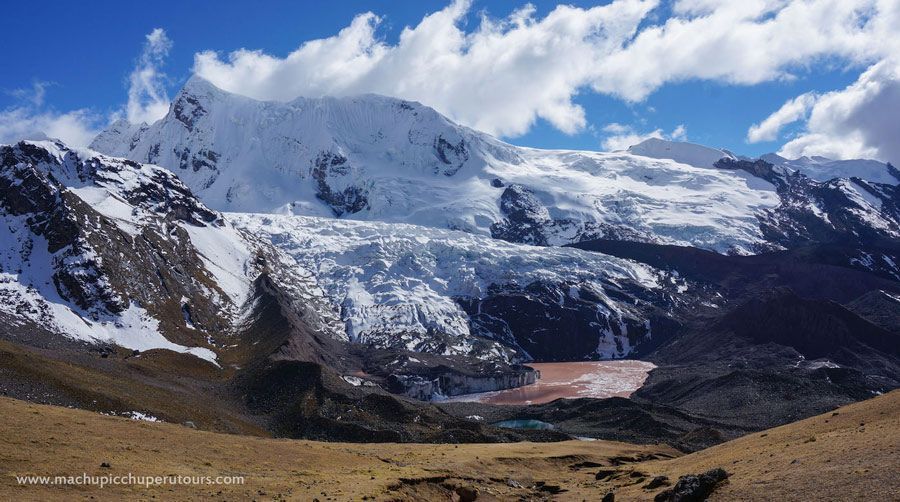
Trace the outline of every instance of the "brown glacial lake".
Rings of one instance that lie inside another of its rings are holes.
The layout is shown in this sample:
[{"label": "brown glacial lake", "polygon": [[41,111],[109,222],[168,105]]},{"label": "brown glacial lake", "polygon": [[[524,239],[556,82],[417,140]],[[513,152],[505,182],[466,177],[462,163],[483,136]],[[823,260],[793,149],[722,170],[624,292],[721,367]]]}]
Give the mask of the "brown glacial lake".
[{"label": "brown glacial lake", "polygon": [[642,386],[648,374],[656,366],[649,362],[633,360],[615,360],[611,361],[548,363],[531,363],[527,365],[541,371],[541,377],[536,383],[518,388],[492,392],[454,396],[448,401],[463,402],[479,402],[503,405],[524,405],[545,403],[561,398],[590,398],[627,397]]}]

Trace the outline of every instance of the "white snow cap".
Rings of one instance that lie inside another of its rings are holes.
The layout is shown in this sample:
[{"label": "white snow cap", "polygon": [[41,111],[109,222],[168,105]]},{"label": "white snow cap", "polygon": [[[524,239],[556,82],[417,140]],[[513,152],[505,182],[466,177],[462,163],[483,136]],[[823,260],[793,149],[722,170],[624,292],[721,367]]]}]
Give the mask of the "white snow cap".
[{"label": "white snow cap", "polygon": [[685,142],[672,141],[656,138],[650,138],[628,148],[627,152],[636,155],[659,159],[671,159],[677,162],[697,167],[713,167],[715,162],[723,158],[736,158],[730,152],[701,145]]}]

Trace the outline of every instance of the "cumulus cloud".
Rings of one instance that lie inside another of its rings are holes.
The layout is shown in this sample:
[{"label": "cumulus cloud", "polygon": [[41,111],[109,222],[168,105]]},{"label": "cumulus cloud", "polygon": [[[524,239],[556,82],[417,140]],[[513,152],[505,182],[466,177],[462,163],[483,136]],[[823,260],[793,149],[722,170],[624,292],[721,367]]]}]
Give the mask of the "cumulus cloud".
[{"label": "cumulus cloud", "polygon": [[128,121],[132,123],[151,123],[163,117],[168,112],[169,101],[166,91],[166,75],[161,69],[165,59],[173,44],[162,28],[156,28],[146,35],[146,40],[141,54],[135,67],[129,77],[128,100],[126,106],[126,116]]},{"label": "cumulus cloud", "polygon": [[616,0],[605,6],[585,9],[559,5],[542,18],[528,5],[499,20],[482,15],[479,24],[467,32],[460,23],[471,7],[469,0],[458,0],[441,10],[424,17],[416,26],[405,28],[396,44],[387,44],[376,34],[381,19],[373,13],[360,14],[345,28],[330,38],[306,41],[283,59],[257,50],[240,49],[225,56],[209,51],[196,54],[194,72],[224,89],[259,99],[289,100],[299,96],[344,95],[372,92],[420,101],[465,124],[503,137],[524,134],[536,120],[543,119],[564,132],[574,133],[586,126],[585,110],[575,102],[579,93],[593,91],[639,102],[665,83],[696,79],[748,85],[776,79],[789,79],[817,59],[838,58],[863,67],[889,54],[900,26],[900,11],[895,0],[811,0],[790,2],[785,0],[676,0],[672,5],[672,17],[657,23],[658,0]]},{"label": "cumulus cloud", "polygon": [[512,136],[525,133],[538,117],[546,120],[562,131],[574,133],[586,125],[584,109],[573,102],[574,95],[592,78],[594,64],[630,39],[647,13],[656,6],[656,1],[620,0],[606,6],[583,9],[560,5],[540,20],[532,6],[526,6],[497,21],[483,15],[477,29],[467,33],[459,25],[470,7],[470,2],[458,0],[441,10],[424,17],[417,26],[404,28],[395,46],[384,43],[375,33],[381,19],[370,12],[357,16],[349,26],[330,38],[306,42],[283,59],[258,51],[238,50],[223,58],[212,52],[196,54],[194,72],[223,89],[261,99],[289,100],[298,96],[343,95],[372,92],[421,101],[463,123],[494,134]]},{"label": "cumulus cloud", "polygon": [[86,146],[99,131],[99,127],[103,122],[101,117],[86,109],[81,109],[63,113],[44,107],[46,89],[53,83],[35,80],[31,88],[17,89],[8,92],[18,100],[18,104],[0,111],[0,143],[12,143],[25,139],[34,139],[57,138],[75,146]]},{"label": "cumulus cloud", "polygon": [[773,141],[777,138],[781,129],[785,126],[803,119],[818,99],[816,94],[811,92],[803,94],[785,102],[783,106],[760,123],[752,125],[748,131],[746,140],[750,143],[755,143],[763,141]]},{"label": "cumulus cloud", "polygon": [[53,138],[60,139],[73,146],[87,146],[106,124],[124,114],[131,123],[154,122],[167,113],[169,102],[165,88],[166,75],[159,69],[172,45],[164,30],[157,28],[148,34],[141,54],[129,78],[128,99],[124,109],[110,114],[102,114],[94,110],[86,108],[62,112],[45,105],[47,90],[54,83],[35,80],[30,88],[15,89],[7,92],[17,100],[16,104],[0,111],[0,143],[10,143],[25,139],[36,139]]},{"label": "cumulus cloud", "polygon": [[895,49],[896,32],[900,27],[900,13],[895,0],[808,0],[804,1],[762,0],[729,1],[725,0],[681,0],[674,3],[672,16],[662,24],[647,26],[623,50],[615,51],[596,64],[596,76],[591,85],[595,91],[613,95],[632,101],[640,101],[665,83],[698,79],[745,85],[751,85],[773,80],[794,78],[794,73],[823,58],[837,58],[862,65],[876,61]]},{"label": "cumulus cloud", "polygon": [[100,118],[88,110],[84,109],[61,113],[50,111],[37,112],[29,107],[16,107],[0,111],[0,143],[8,144],[24,139],[31,139],[58,138],[73,146],[86,146],[99,131]]},{"label": "cumulus cloud", "polygon": [[664,133],[663,129],[657,129],[651,132],[641,133],[635,130],[633,126],[616,123],[610,123],[603,127],[602,132],[609,134],[601,141],[601,147],[606,151],[611,151],[624,150],[632,146],[652,138],[680,141],[687,141],[687,132],[684,125],[679,125],[669,134]]},{"label": "cumulus cloud", "polygon": [[[813,98],[810,104],[804,131],[784,145],[778,154],[791,158],[816,155],[838,159],[857,158],[869,158],[900,163],[900,121],[897,114],[900,109],[900,61],[890,58],[873,65],[864,72],[856,82],[841,90],[829,92]],[[762,122],[764,124],[778,114],[780,110]],[[778,117],[771,122],[778,123]]]}]

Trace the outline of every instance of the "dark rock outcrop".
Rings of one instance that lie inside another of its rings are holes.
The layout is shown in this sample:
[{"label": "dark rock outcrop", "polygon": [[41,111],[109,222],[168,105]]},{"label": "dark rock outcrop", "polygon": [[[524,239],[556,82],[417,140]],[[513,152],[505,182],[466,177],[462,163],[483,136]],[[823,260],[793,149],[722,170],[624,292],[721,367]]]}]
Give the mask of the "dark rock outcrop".
[{"label": "dark rock outcrop", "polygon": [[724,158],[715,163],[715,168],[745,171],[774,185],[781,201],[778,207],[758,215],[761,230],[768,244],[759,251],[781,248],[792,248],[816,243],[843,242],[847,241],[865,243],[886,238],[896,238],[900,233],[900,188],[896,185],[874,183],[856,178],[849,179],[867,193],[867,197],[878,200],[879,208],[877,214],[871,214],[869,208],[860,205],[857,195],[852,194],[846,179],[834,179],[822,182],[816,181],[801,173],[774,166],[763,160],[742,160]]},{"label": "dark rock outcrop", "polygon": [[461,138],[458,142],[452,143],[440,135],[435,138],[434,145],[434,151],[435,155],[441,163],[447,165],[439,171],[446,176],[452,176],[457,173],[462,166],[469,160],[469,152],[465,139]]},{"label": "dark rock outcrop", "polygon": [[723,468],[716,468],[699,475],[691,475],[681,476],[676,484],[672,489],[666,490],[658,494],[654,498],[654,502],[703,502],[712,494],[719,484],[725,481],[728,477],[728,473]]},{"label": "dark rock outcrop", "polygon": [[[520,349],[534,360],[547,361],[596,360],[627,356],[633,347],[640,345],[651,337],[651,325],[644,321],[654,314],[637,308],[629,314],[610,307],[598,293],[588,288],[573,284],[548,284],[536,282],[523,287],[513,286],[494,286],[486,297],[477,299],[462,298],[457,301],[469,315],[471,328],[474,333],[497,340]],[[619,287],[609,284],[609,292],[635,297],[634,303],[647,300],[638,289],[628,290],[624,283]],[[658,335],[661,340],[666,337],[665,329],[660,328]]]},{"label": "dark rock outcrop", "polygon": [[368,208],[368,195],[365,189],[354,185],[348,186],[341,190],[334,190],[329,183],[335,178],[346,177],[353,171],[346,156],[330,152],[321,152],[315,161],[311,173],[317,184],[317,197],[328,205],[337,217],[347,214],[353,214]]},{"label": "dark rock outcrop", "polygon": [[546,227],[552,223],[548,210],[530,188],[517,184],[510,184],[504,190],[500,199],[500,208],[505,217],[505,221],[494,223],[491,227],[492,237],[515,242],[537,245],[548,245],[548,238],[546,234]]}]

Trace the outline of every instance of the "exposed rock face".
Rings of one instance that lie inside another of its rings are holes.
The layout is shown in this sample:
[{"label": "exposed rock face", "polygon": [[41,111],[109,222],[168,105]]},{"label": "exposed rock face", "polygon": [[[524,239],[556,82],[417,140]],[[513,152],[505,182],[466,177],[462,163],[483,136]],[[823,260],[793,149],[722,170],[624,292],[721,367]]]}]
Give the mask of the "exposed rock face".
[{"label": "exposed rock face", "polygon": [[[609,359],[626,357],[637,346],[651,338],[649,312],[636,309],[629,311],[601,296],[594,289],[573,284],[557,284],[536,282],[523,287],[494,285],[485,297],[460,299],[460,304],[469,315],[472,331],[483,336],[490,337],[520,348],[535,361],[564,361]],[[634,294],[652,296],[650,292],[622,291],[623,296]],[[662,339],[670,333],[660,332],[658,336]]]},{"label": "exposed rock face", "polygon": [[348,177],[352,172],[352,168],[348,164],[348,159],[342,155],[329,152],[323,152],[315,160],[315,164],[311,172],[312,176],[317,182],[317,197],[326,203],[332,210],[336,217],[361,211],[368,207],[367,192],[358,186],[350,185],[339,191],[330,185],[330,180]]},{"label": "exposed rock face", "polygon": [[[23,217],[26,228],[36,235],[47,239],[47,252],[54,254],[52,279],[58,293],[85,310],[98,314],[116,314],[126,309],[127,303],[111,286],[100,270],[100,259],[92,250],[78,223],[78,211],[88,210],[79,199],[66,193],[51,172],[36,168],[36,163],[50,163],[57,161],[47,151],[27,143],[21,143],[18,149],[3,147],[0,151],[2,174],[0,178],[0,202],[5,213],[12,216]],[[23,243],[23,258],[27,260],[30,256],[34,245],[32,239]]]},{"label": "exposed rock face", "polygon": [[750,161],[725,158],[715,163],[718,169],[743,170],[769,182],[774,185],[781,200],[779,207],[766,211],[759,215],[761,230],[772,247],[792,248],[813,243],[845,241],[869,242],[880,239],[900,237],[900,189],[897,185],[870,182],[859,178],[841,178],[824,181],[815,181],[801,172],[777,167],[763,160]]},{"label": "exposed rock face", "polygon": [[440,134],[435,140],[434,147],[437,158],[449,167],[441,169],[440,172],[446,176],[453,176],[469,159],[469,153],[465,139],[460,139],[454,144],[447,140]]},{"label": "exposed rock face", "polygon": [[513,184],[505,188],[500,199],[500,208],[506,219],[502,222],[495,223],[491,228],[492,237],[510,241],[538,245],[548,245],[548,239],[545,233],[546,227],[552,223],[549,212],[531,190],[521,185]]},{"label": "exposed rock face", "polygon": [[172,105],[171,110],[173,115],[189,132],[193,132],[195,122],[202,117],[208,114],[207,110],[203,106],[197,96],[190,95],[181,95]]}]

